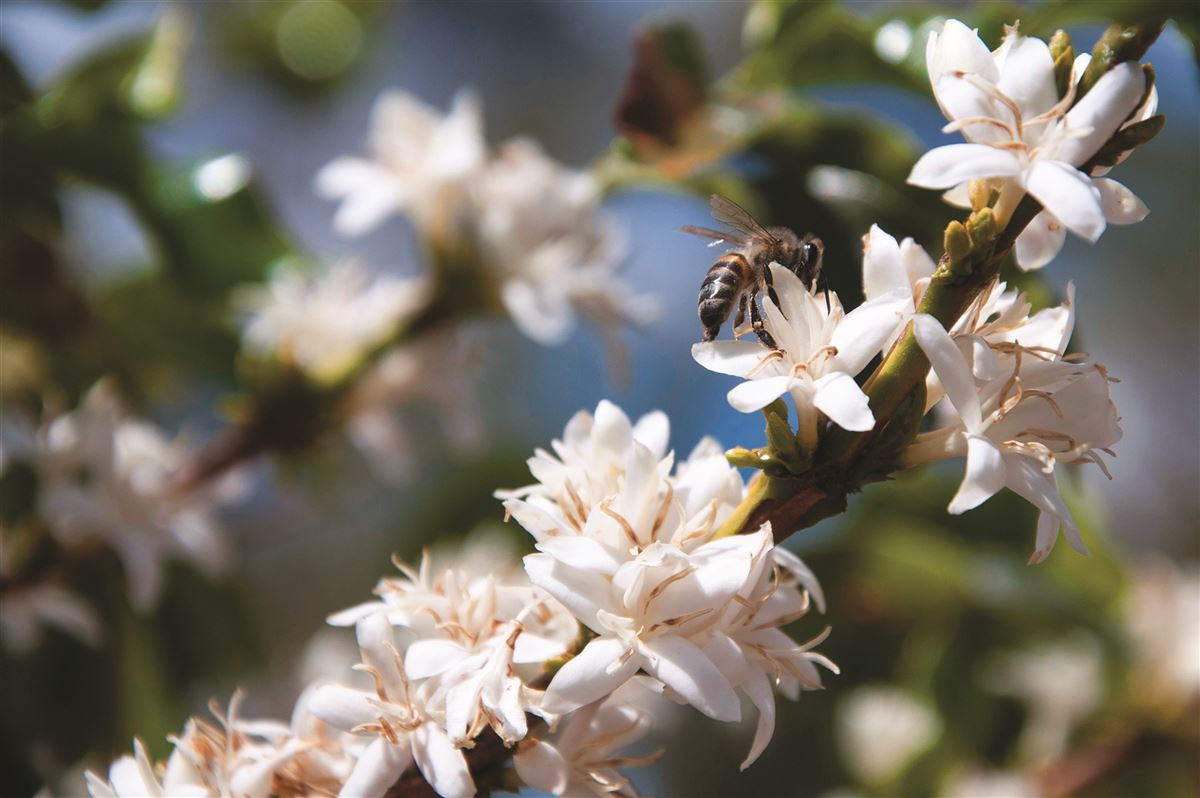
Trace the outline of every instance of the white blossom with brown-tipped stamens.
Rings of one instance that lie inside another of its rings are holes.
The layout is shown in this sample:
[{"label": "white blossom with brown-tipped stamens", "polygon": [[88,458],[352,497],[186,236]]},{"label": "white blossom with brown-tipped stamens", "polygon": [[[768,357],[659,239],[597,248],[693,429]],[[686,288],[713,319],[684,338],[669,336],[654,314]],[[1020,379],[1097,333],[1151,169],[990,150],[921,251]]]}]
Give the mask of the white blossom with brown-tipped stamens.
[{"label": "white blossom with brown-tipped stamens", "polygon": [[519,745],[513,758],[517,775],[530,787],[555,796],[616,796],[620,798],[636,798],[638,793],[620,769],[650,764],[663,752],[637,757],[620,754],[621,749],[635,742],[649,731],[650,717],[635,707],[621,702],[616,695],[579,709],[565,718],[555,733],[540,733],[525,740]]},{"label": "white blossom with brown-tipped stamens", "polygon": [[1057,463],[1093,462],[1105,469],[1099,456],[1122,438],[1116,410],[1109,397],[1107,372],[1099,365],[1044,358],[1015,344],[1009,348],[1014,361],[1011,373],[982,381],[975,376],[968,353],[987,352],[990,346],[976,342],[961,348],[934,318],[919,314],[914,321],[915,338],[930,360],[956,416],[944,427],[919,434],[903,456],[908,465],[950,457],[966,456],[966,474],[948,510],[955,515],[972,509],[1006,486],[1040,509],[1035,550],[1029,561],[1038,563],[1048,555],[1062,527],[1073,548],[1087,552],[1075,523],[1059,493],[1054,471]]}]

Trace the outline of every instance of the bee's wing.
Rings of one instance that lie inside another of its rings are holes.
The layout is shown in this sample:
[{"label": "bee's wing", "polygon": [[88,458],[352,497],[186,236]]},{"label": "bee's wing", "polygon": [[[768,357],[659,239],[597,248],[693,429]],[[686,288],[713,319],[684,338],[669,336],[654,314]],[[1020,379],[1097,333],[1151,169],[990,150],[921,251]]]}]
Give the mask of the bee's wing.
[{"label": "bee's wing", "polygon": [[747,211],[735,202],[721,195],[713,194],[710,200],[710,209],[714,219],[723,224],[743,233],[748,237],[755,238],[771,243],[777,243],[776,238]]},{"label": "bee's wing", "polygon": [[678,228],[679,231],[706,238],[713,239],[711,246],[715,246],[721,243],[726,242],[736,246],[739,246],[745,243],[744,238],[738,234],[728,231],[722,231],[709,228],[689,225]]}]

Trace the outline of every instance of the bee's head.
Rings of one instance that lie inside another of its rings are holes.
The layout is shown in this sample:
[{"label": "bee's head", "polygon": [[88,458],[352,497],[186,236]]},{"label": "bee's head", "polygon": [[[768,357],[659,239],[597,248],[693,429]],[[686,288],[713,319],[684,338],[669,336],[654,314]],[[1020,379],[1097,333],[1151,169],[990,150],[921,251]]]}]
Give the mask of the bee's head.
[{"label": "bee's head", "polygon": [[799,256],[796,261],[796,272],[810,289],[821,272],[823,256],[823,242],[809,233],[799,245]]}]

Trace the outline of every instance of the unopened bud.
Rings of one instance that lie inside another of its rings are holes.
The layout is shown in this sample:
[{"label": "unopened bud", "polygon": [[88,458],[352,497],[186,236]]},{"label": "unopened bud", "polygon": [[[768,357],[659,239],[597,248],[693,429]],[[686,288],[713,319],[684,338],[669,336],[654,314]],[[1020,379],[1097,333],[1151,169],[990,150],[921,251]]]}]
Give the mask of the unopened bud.
[{"label": "unopened bud", "polygon": [[1066,95],[1069,87],[1075,58],[1073,47],[1068,34],[1060,29],[1052,37],[1048,44],[1053,63],[1057,92],[1060,98]]},{"label": "unopened bud", "polygon": [[991,205],[993,198],[993,191],[987,179],[977,179],[969,180],[968,187],[968,193],[972,210],[978,211]]},{"label": "unopened bud", "polygon": [[966,227],[960,222],[956,220],[947,225],[944,235],[944,249],[953,264],[961,261],[969,255],[971,250],[971,242]]},{"label": "unopened bud", "polygon": [[1050,54],[1053,60],[1057,61],[1060,56],[1065,53],[1073,53],[1073,47],[1069,35],[1062,29],[1058,29],[1049,40],[1047,43]]},{"label": "unopened bud", "polygon": [[991,241],[996,236],[997,228],[995,216],[990,208],[985,208],[975,212],[969,217],[966,228],[971,244],[973,248],[980,248]]},{"label": "unopened bud", "polygon": [[[802,452],[797,441],[795,434],[788,423],[786,406],[778,399],[774,404],[763,410],[767,420],[766,435],[769,455],[783,465],[791,473],[798,474],[805,470],[809,464],[811,453]],[[774,405],[779,405],[783,412],[776,412]]]}]

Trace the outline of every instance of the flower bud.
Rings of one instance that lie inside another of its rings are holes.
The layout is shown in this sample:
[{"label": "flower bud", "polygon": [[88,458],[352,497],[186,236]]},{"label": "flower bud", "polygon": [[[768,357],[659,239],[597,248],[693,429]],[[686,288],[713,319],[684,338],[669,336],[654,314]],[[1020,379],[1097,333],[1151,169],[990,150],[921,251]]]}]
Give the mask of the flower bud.
[{"label": "flower bud", "polygon": [[972,247],[978,249],[990,242],[996,235],[997,229],[995,216],[990,208],[985,208],[970,214],[966,227]]},{"label": "flower bud", "polygon": [[1107,71],[1118,64],[1128,61],[1136,61],[1142,57],[1160,34],[1165,24],[1165,19],[1155,19],[1149,23],[1124,26],[1118,23],[1109,27],[1098,41],[1093,51],[1093,57],[1079,83],[1077,100],[1085,95]]},{"label": "flower bud", "polygon": [[812,453],[802,451],[798,443],[794,432],[788,423],[787,406],[782,400],[777,400],[763,409],[766,420],[766,438],[770,455],[786,467],[789,472],[796,474],[806,470]]},{"label": "flower bud", "polygon": [[971,242],[966,229],[962,223],[956,220],[947,225],[944,235],[944,250],[949,255],[952,264],[961,261],[970,254]]},{"label": "flower bud", "polygon": [[971,179],[968,184],[968,193],[972,210],[977,211],[990,206],[994,199],[994,192],[988,180],[986,179]]},{"label": "flower bud", "polygon": [[1048,43],[1050,54],[1053,60],[1056,86],[1059,97],[1065,96],[1069,88],[1075,55],[1069,36],[1066,32],[1060,29],[1051,38]]}]

